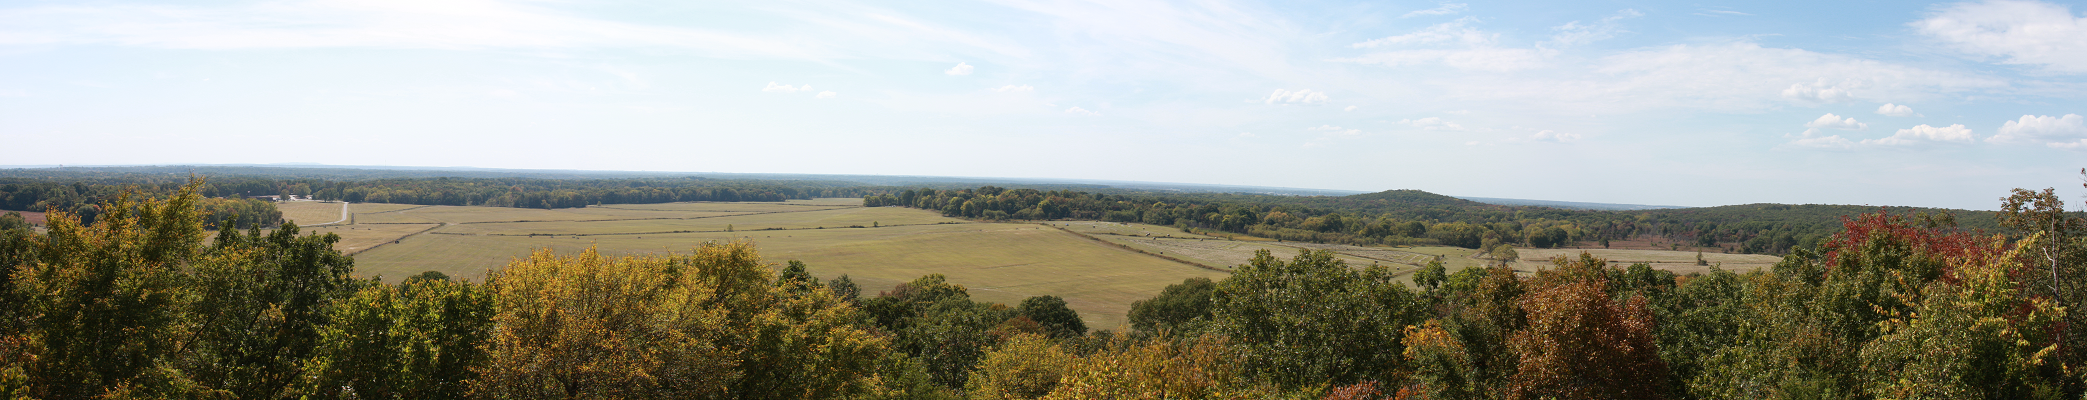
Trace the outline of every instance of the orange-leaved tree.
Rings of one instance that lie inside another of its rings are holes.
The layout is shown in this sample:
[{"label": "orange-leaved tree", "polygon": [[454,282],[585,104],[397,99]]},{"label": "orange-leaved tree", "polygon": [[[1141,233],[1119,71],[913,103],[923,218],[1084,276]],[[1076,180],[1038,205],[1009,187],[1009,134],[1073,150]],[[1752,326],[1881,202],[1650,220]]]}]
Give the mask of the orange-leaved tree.
[{"label": "orange-leaved tree", "polygon": [[1532,289],[1522,298],[1521,307],[1527,311],[1527,327],[1511,336],[1509,346],[1519,357],[1519,365],[1507,389],[1509,399],[1652,399],[1666,396],[1667,366],[1659,357],[1652,313],[1643,297],[1636,296],[1617,302],[1610,295],[1607,262],[1583,252],[1577,260],[1555,260],[1556,269],[1541,272],[1532,282]]}]

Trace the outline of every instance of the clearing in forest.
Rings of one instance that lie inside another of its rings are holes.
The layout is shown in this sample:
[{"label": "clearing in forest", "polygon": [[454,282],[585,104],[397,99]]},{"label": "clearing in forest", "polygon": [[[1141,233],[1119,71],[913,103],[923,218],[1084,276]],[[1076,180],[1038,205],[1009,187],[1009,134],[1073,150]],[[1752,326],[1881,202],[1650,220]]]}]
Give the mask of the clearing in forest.
[{"label": "clearing in forest", "polygon": [[342,251],[356,251],[356,275],[394,280],[429,270],[481,282],[488,272],[543,246],[567,253],[593,246],[608,254],[687,252],[700,242],[738,240],[753,242],[770,263],[801,259],[822,280],[846,274],[869,296],[930,273],[944,274],[950,281],[968,287],[976,300],[1014,304],[1032,295],[1060,295],[1095,329],[1121,329],[1131,302],[1151,297],[1166,286],[1193,277],[1220,279],[1228,274],[1095,241],[1082,235],[1032,223],[983,223],[944,217],[931,211],[895,207],[860,208],[860,199],[821,199],[778,203],[685,203],[617,205],[555,210],[451,206],[353,205],[355,224],[311,230],[343,234]]},{"label": "clearing in forest", "polygon": [[305,201],[276,202],[276,207],[281,213],[283,219],[304,226],[323,224],[340,220],[342,215],[342,203],[336,202]]}]

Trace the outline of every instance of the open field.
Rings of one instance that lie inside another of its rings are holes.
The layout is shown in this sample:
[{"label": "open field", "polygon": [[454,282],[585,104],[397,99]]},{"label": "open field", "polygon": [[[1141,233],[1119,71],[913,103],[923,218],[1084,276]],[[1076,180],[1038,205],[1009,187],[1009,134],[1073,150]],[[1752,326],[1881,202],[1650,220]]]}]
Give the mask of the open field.
[{"label": "open field", "polygon": [[276,202],[277,209],[281,211],[283,219],[304,226],[334,222],[341,219],[342,204],[338,202],[297,201]]},{"label": "open field", "polygon": [[333,233],[341,236],[341,241],[336,243],[334,247],[344,253],[353,255],[379,246],[388,244],[408,236],[423,232],[442,225],[439,224],[360,224],[356,225],[335,225],[301,228],[301,232],[316,234]]},{"label": "open field", "polygon": [[1263,238],[1236,236],[1237,241],[1224,237],[1202,235],[1183,231],[1172,227],[1130,223],[1118,223],[1091,221],[1051,221],[1044,224],[1083,234],[1096,239],[1132,248],[1149,253],[1178,259],[1213,268],[1228,270],[1248,262],[1257,250],[1269,250],[1275,257],[1288,259],[1304,249],[1322,249],[1336,252],[1336,257],[1354,266],[1384,265],[1399,274],[1402,281],[1410,282],[1410,273],[1439,255],[1448,269],[1454,271],[1467,267],[1483,265],[1484,261],[1468,257],[1474,250],[1449,247],[1373,247],[1276,241]]},{"label": "open field", "polygon": [[26,222],[35,225],[41,226],[47,224],[47,217],[45,212],[19,211],[0,211],[0,215],[3,215],[7,213],[17,213],[23,217]]},{"label": "open field", "polygon": [[[1514,267],[1519,270],[1533,270],[1552,267],[1551,258],[1562,256],[1576,258],[1583,251],[1597,257],[1609,260],[1613,266],[1624,267],[1638,263],[1646,263],[1656,269],[1671,271],[1678,274],[1686,274],[1694,272],[1708,272],[1711,267],[1695,265],[1698,253],[1690,251],[1596,249],[1516,249],[1520,259]],[[1768,267],[1781,260],[1778,256],[1749,254],[1729,254],[1705,252],[1700,255],[1712,266],[1735,272],[1746,272]]]},{"label": "open field", "polygon": [[312,229],[344,235],[341,250],[356,251],[357,276],[397,279],[430,270],[469,280],[483,280],[487,272],[542,246],[569,253],[594,245],[607,254],[685,252],[704,241],[745,240],[756,244],[770,263],[802,259],[822,280],[848,274],[869,296],[929,273],[943,273],[952,282],[967,286],[978,300],[1015,304],[1027,296],[1060,295],[1095,328],[1121,329],[1131,302],[1151,297],[1164,287],[1195,276],[1218,279],[1227,274],[1100,243],[1076,234],[1031,223],[979,223],[942,217],[930,211],[894,207],[863,208],[859,199],[825,199],[784,203],[687,203],[630,205],[554,210],[438,206],[354,205],[356,225]]},{"label": "open field", "polygon": [[[681,203],[603,206],[555,210],[478,207],[353,204],[354,224],[312,228],[312,232],[341,234],[338,248],[356,254],[357,276],[397,279],[431,270],[468,280],[483,280],[488,272],[543,246],[567,253],[593,246],[608,254],[684,252],[705,241],[743,240],[755,243],[769,261],[803,260],[824,280],[847,274],[870,295],[929,273],[940,273],[969,288],[977,299],[1011,304],[1034,295],[1060,295],[1095,328],[1121,328],[1131,302],[1151,297],[1164,287],[1192,277],[1221,278],[1233,267],[1246,263],[1258,249],[1286,259],[1303,249],[1326,249],[1353,266],[1384,265],[1409,280],[1411,271],[1439,256],[1451,271],[1486,263],[1473,250],[1450,247],[1373,247],[1286,242],[1248,237],[1229,238],[1197,234],[1165,226],[1087,221],[987,223],[948,218],[931,211],[894,207],[860,208],[858,199],[822,199],[781,203]],[[1708,269],[1694,265],[1695,252],[1640,250],[1590,250],[1620,263],[1645,262],[1680,274]],[[1729,270],[1745,271],[1774,263],[1776,257],[1705,253],[1705,257]],[[1548,266],[1548,257],[1578,253],[1577,249],[1528,249],[1515,267],[1529,272]]]}]

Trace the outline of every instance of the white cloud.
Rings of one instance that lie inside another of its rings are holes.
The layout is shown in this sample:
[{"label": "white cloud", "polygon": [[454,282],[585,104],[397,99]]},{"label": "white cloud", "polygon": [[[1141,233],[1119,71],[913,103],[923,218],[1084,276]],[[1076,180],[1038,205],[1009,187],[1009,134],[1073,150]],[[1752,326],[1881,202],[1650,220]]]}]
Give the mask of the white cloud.
[{"label": "white cloud", "polygon": [[1307,89],[1301,89],[1293,91],[1281,89],[1277,89],[1265,100],[1265,104],[1295,104],[1314,105],[1321,104],[1327,101],[1328,97],[1324,92],[1320,92]]},{"label": "white cloud", "polygon": [[832,91],[823,91],[814,96],[815,98],[822,99],[829,99],[837,97],[837,93]]},{"label": "white cloud", "polygon": [[1351,105],[1346,107],[1342,110],[1345,112],[1351,112],[1357,109],[1359,107],[1354,105]]},{"label": "white cloud", "polygon": [[1010,84],[997,88],[991,89],[996,92],[1030,92],[1035,89],[1029,85],[1016,85]]},{"label": "white cloud", "polygon": [[1964,144],[1973,143],[1973,131],[1960,124],[1951,125],[1946,127],[1936,127],[1923,124],[1911,128],[1898,130],[1893,136],[1880,139],[1865,139],[1860,142],[1864,145],[1907,146],[1922,145],[1932,143],[1953,143]]},{"label": "white cloud", "polygon": [[1401,16],[1401,18],[1408,18],[1417,16],[1440,15],[1447,15],[1456,14],[1468,10],[1468,5],[1463,3],[1445,3],[1435,8],[1412,11]]},{"label": "white cloud", "polygon": [[958,76],[969,75],[973,72],[974,67],[960,61],[960,63],[943,73],[947,75]]},{"label": "white cloud", "polygon": [[1791,99],[1831,103],[1851,101],[1855,99],[1850,92],[1838,85],[1828,84],[1824,78],[1820,78],[1813,84],[1798,83],[1792,85],[1781,92],[1782,97]]},{"label": "white cloud", "polygon": [[2017,120],[2005,122],[1996,135],[1985,140],[1992,143],[2044,143],[2053,147],[2068,148],[2068,143],[2077,138],[2087,138],[2087,118],[2077,114],[2068,114],[2061,117],[2024,115]]},{"label": "white cloud", "polygon": [[1349,136],[1353,136],[1361,133],[1360,129],[1349,129],[1338,126],[1326,125],[1321,125],[1323,126],[1308,128],[1307,131],[1326,132],[1334,135]]},{"label": "white cloud", "polygon": [[2087,150],[2087,139],[2081,139],[2074,142],[2058,142],[2048,143],[2047,146],[2054,148],[2073,150]]},{"label": "white cloud", "polygon": [[808,92],[814,90],[808,83],[800,87],[788,85],[779,84],[773,81],[768,83],[766,87],[761,91],[768,92],[786,93],[799,92]]},{"label": "white cloud", "polygon": [[1097,112],[1088,110],[1076,106],[1068,108],[1064,112],[1068,114],[1086,116],[1097,116],[1102,114]]},{"label": "white cloud", "polygon": [[1881,115],[1898,117],[1915,116],[1919,116],[1909,106],[1886,103],[1878,108],[1875,112]]},{"label": "white cloud", "polygon": [[1802,137],[1807,138],[1813,138],[1822,129],[1834,129],[1848,131],[1854,131],[1867,130],[1867,124],[1862,123],[1851,117],[1844,118],[1831,113],[1828,113],[1803,125],[1809,129],[1803,132]]},{"label": "white cloud", "polygon": [[1578,21],[1572,21],[1560,26],[1551,28],[1554,32],[1549,44],[1561,47],[1567,47],[1585,44],[1612,38],[1621,33],[1626,33],[1617,22],[1626,19],[1643,16],[1644,14],[1633,9],[1624,9],[1611,16],[1602,19],[1595,23],[1583,24]]},{"label": "white cloud", "polygon": [[1550,130],[1541,130],[1531,136],[1531,139],[1539,141],[1553,141],[1562,143],[1575,141],[1581,138],[1580,134],[1570,133],[1561,133]]},{"label": "white cloud", "polygon": [[1408,125],[1426,130],[1435,131],[1463,131],[1467,129],[1459,124],[1444,120],[1438,117],[1427,117],[1419,119],[1403,119],[1398,123]]},{"label": "white cloud", "polygon": [[2040,65],[2052,71],[2087,73],[2087,18],[2078,17],[2065,5],[2034,1],[1995,0],[1976,3],[1959,3],[1943,9],[1922,20],[1910,24],[1920,32],[1940,41],[1951,44],[1960,51],[1977,55],[2001,57],[2006,64]]}]

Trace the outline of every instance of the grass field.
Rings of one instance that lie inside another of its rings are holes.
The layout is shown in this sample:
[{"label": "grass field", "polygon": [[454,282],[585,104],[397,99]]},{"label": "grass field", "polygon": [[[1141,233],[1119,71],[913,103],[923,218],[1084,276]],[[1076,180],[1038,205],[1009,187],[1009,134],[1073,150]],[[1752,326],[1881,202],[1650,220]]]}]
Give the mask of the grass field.
[{"label": "grass field", "polygon": [[1052,221],[1044,224],[1157,255],[1175,258],[1212,268],[1227,270],[1250,261],[1256,251],[1267,250],[1277,257],[1287,259],[1306,249],[1321,249],[1335,252],[1336,257],[1353,266],[1383,265],[1398,273],[1401,281],[1410,283],[1410,273],[1440,255],[1447,269],[1454,271],[1467,267],[1483,265],[1484,261],[1468,257],[1473,250],[1450,247],[1374,247],[1288,242],[1244,236],[1221,237],[1196,234],[1171,227],[1131,223],[1118,223],[1091,221]]},{"label": "grass field", "polygon": [[334,222],[341,219],[342,204],[337,202],[302,201],[276,202],[277,209],[281,211],[283,219],[304,226]]},{"label": "grass field", "polygon": [[356,225],[312,229],[342,235],[341,250],[356,251],[357,274],[394,280],[431,270],[466,279],[481,280],[491,271],[542,246],[569,252],[594,246],[608,254],[685,252],[704,241],[746,240],[756,244],[770,263],[802,259],[823,280],[846,274],[870,295],[933,272],[969,288],[978,300],[1013,304],[1028,296],[1060,295],[1095,328],[1122,328],[1130,302],[1151,297],[1164,287],[1192,277],[1223,278],[1224,273],[1096,242],[1080,235],[1032,223],[978,223],[942,217],[930,211],[892,207],[863,208],[859,199],[823,199],[782,203],[687,203],[609,206],[559,210],[354,204]]},{"label": "grass field", "polygon": [[1657,269],[1666,270],[1681,274],[1696,272],[1708,272],[1712,266],[1735,272],[1746,272],[1771,266],[1782,258],[1769,255],[1712,253],[1707,252],[1700,254],[1711,266],[1696,266],[1697,251],[1595,249],[1516,249],[1520,259],[1514,267],[1519,270],[1535,270],[1541,268],[1549,268],[1553,265],[1550,260],[1555,257],[1577,257],[1583,251],[1597,257],[1609,260],[1613,266],[1624,267],[1637,263],[1646,263]]},{"label": "grass field", "polygon": [[[701,242],[740,240],[755,243],[770,263],[801,259],[823,280],[847,274],[870,295],[930,273],[943,273],[950,281],[967,286],[978,300],[1013,304],[1034,295],[1060,295],[1095,328],[1122,328],[1130,303],[1151,297],[1165,286],[1196,277],[1219,279],[1262,249],[1286,260],[1302,249],[1328,249],[1352,266],[1384,265],[1410,281],[1410,272],[1438,256],[1451,271],[1486,263],[1474,250],[1450,247],[1371,247],[1284,242],[1259,238],[1206,236],[1164,226],[1086,221],[987,223],[948,218],[931,211],[894,207],[860,208],[860,199],[823,199],[780,203],[682,203],[603,206],[554,210],[478,207],[352,204],[353,224],[312,228],[312,232],[339,234],[344,238],[336,247],[356,255],[357,275],[395,280],[430,270],[473,281],[543,246],[569,253],[593,246],[608,254],[685,253]],[[1695,252],[1639,250],[1592,250],[1619,263],[1644,262],[1681,273],[1708,269],[1694,265]],[[1706,258],[1730,270],[1745,271],[1775,262],[1772,256],[1705,254]],[[1530,272],[1548,266],[1549,257],[1578,253],[1572,249],[1518,250],[1525,261],[1514,266]]]},{"label": "grass field", "polygon": [[360,224],[356,225],[334,225],[304,228],[300,231],[315,234],[333,233],[342,237],[341,241],[335,244],[335,248],[352,255],[394,242],[411,235],[441,226],[440,224]]}]

